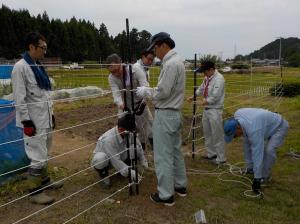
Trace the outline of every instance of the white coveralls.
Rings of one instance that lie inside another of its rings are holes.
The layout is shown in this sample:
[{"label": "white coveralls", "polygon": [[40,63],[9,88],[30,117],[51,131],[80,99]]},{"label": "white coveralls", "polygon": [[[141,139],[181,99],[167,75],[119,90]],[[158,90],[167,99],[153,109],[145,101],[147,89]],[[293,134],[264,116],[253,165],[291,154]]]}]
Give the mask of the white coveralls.
[{"label": "white coveralls", "polygon": [[[147,143],[148,139],[152,139],[152,126],[153,118],[148,106],[146,106],[143,112],[140,116],[135,116],[137,132],[141,135],[139,137],[142,143]],[[125,89],[123,87],[123,83],[122,79],[118,78],[111,74],[109,76],[109,82],[113,95],[114,102],[118,107],[124,103],[123,96],[123,92],[119,90]],[[139,86],[150,86],[142,70],[137,66],[132,66],[133,89],[135,89]],[[129,81],[126,87],[127,91],[126,92],[127,107],[131,110],[132,108],[130,86]],[[134,98],[135,104],[141,100],[134,91]],[[126,65],[127,77],[129,80],[129,69]],[[124,112],[119,110],[118,112],[120,113]]]},{"label": "white coveralls", "polygon": [[145,75],[148,82],[150,83],[149,80],[150,80],[150,76],[149,67],[144,65],[142,59],[140,59],[132,66],[138,67],[143,71]]},{"label": "white coveralls", "polygon": [[34,73],[28,64],[24,59],[20,59],[15,65],[12,72],[12,79],[13,95],[16,106],[16,126],[23,128],[23,124],[21,122],[25,120],[32,120],[36,128],[36,135],[30,138],[24,134],[24,137],[29,139],[24,139],[25,149],[27,155],[31,161],[31,168],[38,169],[46,168],[47,163],[48,151],[52,143],[52,133],[51,135],[52,127],[53,103],[50,96],[50,91],[39,88],[36,81]]},{"label": "white coveralls", "polygon": [[203,127],[203,133],[205,140],[205,145],[207,152],[207,156],[210,158],[217,155],[216,161],[217,163],[226,161],[224,136],[223,129],[223,122],[222,117],[224,101],[225,93],[225,83],[224,78],[216,69],[215,72],[211,77],[205,77],[200,87],[197,89],[196,94],[204,96],[205,86],[208,80],[208,93],[206,99],[208,105],[206,105],[203,111],[202,121]]},{"label": "white coveralls", "polygon": [[[91,165],[100,170],[106,167],[110,164],[118,171],[120,171],[121,176],[128,177],[128,169],[125,168],[129,166],[124,162],[128,157],[126,146],[126,141],[120,135],[118,131],[118,127],[117,126],[109,130],[99,137],[94,153],[91,163]],[[141,144],[138,138],[136,138],[137,154],[138,159],[142,166],[149,166],[143,152]],[[134,158],[134,154],[133,135],[130,135],[129,139],[130,147],[129,147],[131,159]]]},{"label": "white coveralls", "polygon": [[170,50],[164,57],[162,61],[162,67],[158,81],[157,87],[153,88],[152,100],[155,106],[155,113],[153,125],[154,149],[154,157],[155,169],[158,182],[157,190],[161,199],[165,200],[174,195],[174,189],[187,188],[187,180],[184,157],[181,149],[182,141],[181,137],[182,119],[181,111],[184,100],[185,88],[185,68],[183,62],[174,50]]},{"label": "white coveralls", "polygon": [[271,170],[277,158],[276,154],[277,148],[279,148],[283,143],[289,127],[288,122],[279,114],[271,112],[267,110],[254,108],[243,108],[235,111],[234,117],[239,123],[243,131],[244,151],[244,155],[247,166],[247,169],[253,169],[254,173],[254,178],[269,178],[271,175]]}]

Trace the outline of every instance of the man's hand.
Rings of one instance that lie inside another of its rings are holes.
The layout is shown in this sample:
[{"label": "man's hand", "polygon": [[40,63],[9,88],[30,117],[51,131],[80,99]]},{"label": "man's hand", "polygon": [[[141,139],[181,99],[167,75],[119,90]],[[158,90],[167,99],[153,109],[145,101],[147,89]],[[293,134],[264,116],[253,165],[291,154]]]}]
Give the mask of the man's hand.
[{"label": "man's hand", "polygon": [[24,134],[30,137],[34,136],[36,133],[36,128],[33,122],[31,121],[33,120],[27,120],[20,122],[22,123],[24,128],[23,129]]},{"label": "man's hand", "polygon": [[208,105],[208,103],[205,98],[202,100],[202,104],[203,106]]},{"label": "man's hand", "polygon": [[191,96],[186,99],[190,102],[193,101],[194,96]]},{"label": "man's hand", "polygon": [[119,106],[118,104],[118,108],[123,111],[124,109],[124,104],[120,104]]},{"label": "man's hand", "polygon": [[138,97],[143,98],[151,98],[153,93],[152,90],[153,92],[153,88],[144,86],[139,86],[141,87],[137,87],[136,94]]}]

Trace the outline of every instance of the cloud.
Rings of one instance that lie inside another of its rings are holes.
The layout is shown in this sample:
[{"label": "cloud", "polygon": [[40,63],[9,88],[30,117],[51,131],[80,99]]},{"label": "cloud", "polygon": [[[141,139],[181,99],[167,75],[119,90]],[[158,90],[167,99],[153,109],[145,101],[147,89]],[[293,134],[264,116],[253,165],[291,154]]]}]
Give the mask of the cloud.
[{"label": "cloud", "polygon": [[2,3],[13,9],[26,8],[33,15],[41,14],[46,10],[50,18],[58,18],[62,20],[69,19],[74,16],[78,19],[84,19],[92,21],[98,27],[102,22],[107,26],[109,33],[114,36],[125,29],[125,19],[129,17],[130,27],[134,27],[140,30],[144,29],[154,34],[161,31],[165,31],[170,33],[176,42],[178,52],[184,57],[193,57],[194,53],[202,52],[206,54],[223,54],[224,58],[229,57],[233,57],[234,51],[234,45],[236,45],[236,54],[247,54],[274,40],[278,36],[291,37],[300,37],[300,29],[296,28],[296,24],[300,22],[300,1],[296,0],[193,0],[154,0],[150,1],[134,0],[111,0],[107,1],[101,0],[88,0],[84,1],[80,0],[75,1],[67,0],[62,1],[54,0],[49,1],[31,0],[2,0]]}]

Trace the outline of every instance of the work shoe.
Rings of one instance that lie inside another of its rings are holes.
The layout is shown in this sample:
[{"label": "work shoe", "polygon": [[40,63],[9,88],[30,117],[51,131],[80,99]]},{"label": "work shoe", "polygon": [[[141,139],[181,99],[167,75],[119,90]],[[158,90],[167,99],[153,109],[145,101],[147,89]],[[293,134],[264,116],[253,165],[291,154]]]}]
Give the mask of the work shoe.
[{"label": "work shoe", "polygon": [[266,178],[261,178],[260,180],[262,188],[263,187],[269,186],[268,185],[272,179],[272,177],[264,177]]},{"label": "work shoe", "polygon": [[102,179],[101,184],[103,188],[108,189],[111,187],[111,181],[109,177],[105,177],[107,178]]},{"label": "work shoe", "polygon": [[151,200],[156,203],[162,203],[166,206],[173,206],[175,203],[174,196],[172,196],[168,199],[164,199],[166,200],[160,198],[158,193],[153,193],[155,194],[151,194],[150,197]]},{"label": "work shoe", "polygon": [[207,156],[202,156],[203,159],[209,160],[213,160],[217,158],[217,155],[214,155],[210,157],[206,155]]},{"label": "work shoe", "polygon": [[219,165],[226,165],[228,163],[225,161],[217,161],[215,162]]},{"label": "work shoe", "polygon": [[212,160],[210,161],[219,166],[226,165],[226,161],[218,161],[214,159],[215,160]]},{"label": "work shoe", "polygon": [[180,196],[181,197],[185,197],[187,195],[187,191],[186,188],[175,188],[175,190],[176,194]]},{"label": "work shoe", "polygon": [[28,190],[30,193],[34,192],[36,193],[41,192],[42,184],[42,178],[40,176],[36,176],[28,175],[26,179],[23,183],[24,189]]},{"label": "work shoe", "polygon": [[35,194],[30,196],[30,201],[33,203],[43,205],[47,205],[53,203],[55,199],[52,197],[47,195],[46,193],[42,192],[41,193]]},{"label": "work shoe", "polygon": [[95,169],[99,175],[102,180],[101,179],[101,183],[100,181],[102,187],[106,189],[110,188],[111,186],[111,182],[109,177],[108,176],[109,172],[108,174],[108,169],[109,167],[108,166],[102,169],[96,169],[95,167]]}]

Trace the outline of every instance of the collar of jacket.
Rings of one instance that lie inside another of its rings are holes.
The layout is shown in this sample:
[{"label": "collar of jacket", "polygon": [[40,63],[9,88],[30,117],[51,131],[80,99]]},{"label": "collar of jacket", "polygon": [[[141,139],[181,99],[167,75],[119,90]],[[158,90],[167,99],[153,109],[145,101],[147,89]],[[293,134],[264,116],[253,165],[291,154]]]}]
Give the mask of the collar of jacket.
[{"label": "collar of jacket", "polygon": [[164,57],[162,61],[162,64],[166,63],[166,61],[167,61],[175,55],[177,54],[172,48]]},{"label": "collar of jacket", "polygon": [[209,81],[213,79],[215,77],[217,77],[215,76],[219,73],[218,72],[216,69],[214,73],[212,76],[208,77],[206,75],[206,80],[210,80]]},{"label": "collar of jacket", "polygon": [[143,68],[146,72],[147,71],[149,70],[149,66],[147,66],[143,63],[142,59],[139,59],[138,62]]}]

